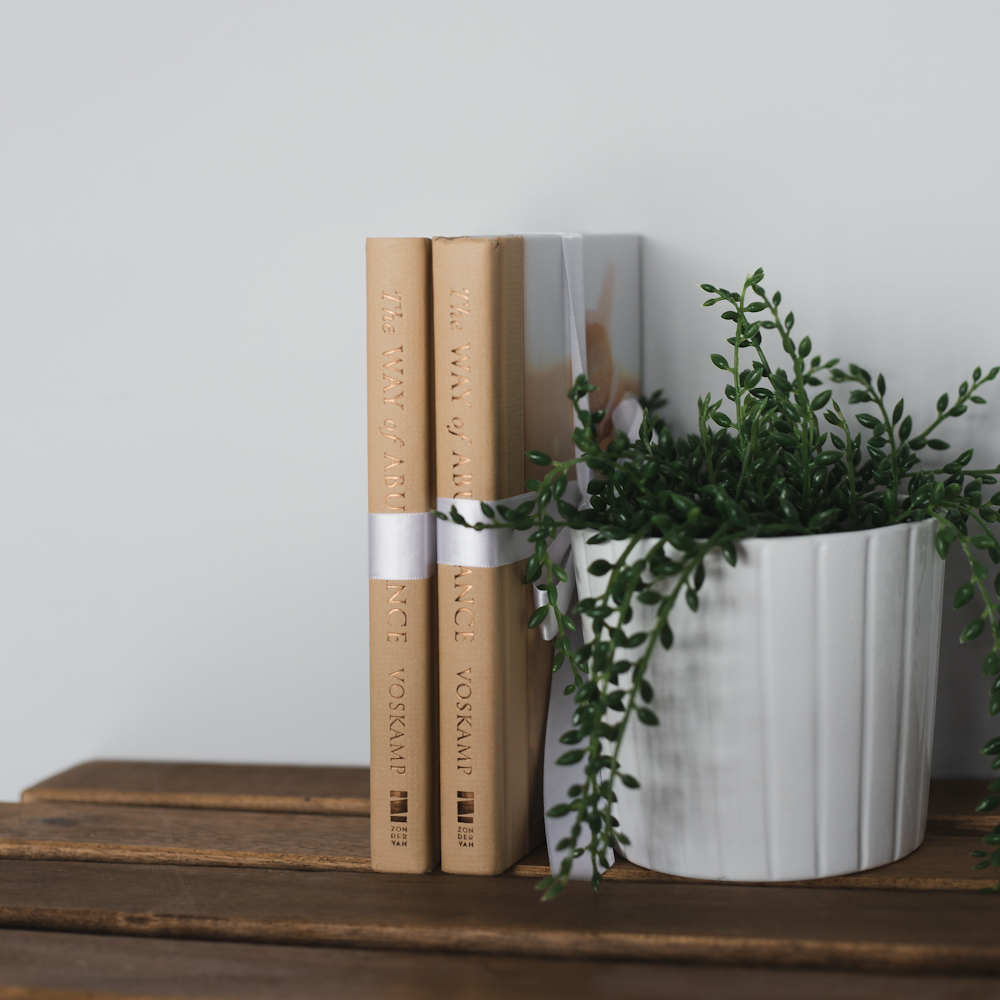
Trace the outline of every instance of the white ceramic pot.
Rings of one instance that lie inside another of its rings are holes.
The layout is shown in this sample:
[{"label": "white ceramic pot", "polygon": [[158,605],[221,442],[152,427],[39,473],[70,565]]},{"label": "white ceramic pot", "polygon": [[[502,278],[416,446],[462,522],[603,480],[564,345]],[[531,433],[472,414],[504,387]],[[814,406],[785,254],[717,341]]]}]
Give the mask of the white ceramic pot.
[{"label": "white ceramic pot", "polygon": [[[845,533],[749,540],[739,545],[735,570],[716,551],[708,560],[697,614],[681,600],[670,617],[675,640],[669,653],[658,646],[649,670],[659,727],[632,724],[623,744],[623,767],[640,781],[640,791],[619,790],[618,818],[632,844],[624,850],[630,862],[666,873],[711,880],[776,881],[818,878],[869,869],[897,860],[921,845],[925,828],[935,703],[944,565],[933,549],[934,521]],[[580,596],[600,595],[608,577],[591,577],[585,568],[599,557],[614,563],[627,543],[584,544],[590,533],[577,532],[573,542]],[[654,617],[648,606],[636,603],[629,632],[649,629]]]}]

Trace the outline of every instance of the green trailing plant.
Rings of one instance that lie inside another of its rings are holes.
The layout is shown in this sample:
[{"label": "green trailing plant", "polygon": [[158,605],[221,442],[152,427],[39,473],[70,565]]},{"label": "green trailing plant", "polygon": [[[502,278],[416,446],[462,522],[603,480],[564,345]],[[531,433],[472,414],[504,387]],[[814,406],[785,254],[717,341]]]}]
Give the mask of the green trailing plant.
[{"label": "green trailing plant", "polygon": [[[937,400],[935,420],[916,435],[902,399],[892,402],[883,376],[814,355],[810,338],[793,339],[794,314],[780,315],[781,292],[767,295],[759,268],[735,292],[705,284],[706,307],[723,306],[721,318],[731,325],[728,354],[712,353],[711,362],[731,377],[723,399],[699,398],[697,433],[674,436],[657,410],[664,404],[660,393],[641,401],[645,413],[635,442],[620,433],[602,450],[595,431],[605,412],[590,413],[584,400],[596,388],[582,375],[568,392],[581,425],[573,435],[580,457],[557,463],[541,452],[528,452],[529,459],[546,473],[526,485],[536,496],[514,509],[481,505],[488,522],[469,527],[526,530],[536,547],[526,566],[525,582],[542,585],[550,601],[531,615],[528,626],[537,627],[552,609],[558,625],[553,670],[569,665],[572,676],[564,691],[575,698],[574,728],[560,737],[567,749],[556,763],[570,765],[585,760],[585,776],[548,815],[573,815],[572,832],[555,847],[563,856],[560,867],[538,885],[549,900],[566,886],[573,858],[590,855],[595,890],[616,846],[629,843],[612,811],[617,787],[638,788],[639,783],[619,766],[623,735],[630,724],[657,725],[647,671],[655,646],[672,647],[670,615],[679,600],[697,611],[706,555],[716,547],[735,566],[738,542],[747,538],[848,531],[933,518],[938,525],[934,543],[942,560],[956,543],[966,555],[971,575],[954,596],[954,608],[966,606],[978,593],[984,609],[963,628],[961,642],[991,637],[982,670],[993,677],[989,712],[1000,713],[1000,573],[992,581],[984,558],[1000,564],[1000,544],[992,529],[1000,508],[1000,491],[984,498],[1000,469],[971,469],[972,449],[939,466],[921,460],[951,447],[934,434],[942,424],[987,401],[977,393],[1000,372],[976,368],[952,400],[947,392]],[[557,583],[567,580],[566,569],[550,560],[547,544],[566,526],[594,532],[590,544],[627,539],[623,555],[613,563],[595,557],[588,570],[608,579],[601,597],[581,600],[572,611],[591,620],[594,639],[572,649],[573,619],[556,606]],[[589,502],[579,509],[563,499],[572,467],[583,462],[595,473],[588,486]],[[656,608],[655,625],[649,631],[626,635],[635,600]],[[1000,826],[984,839],[993,850],[975,852],[977,868],[1000,867]],[[857,432],[826,382],[847,385]],[[977,811],[988,812],[1000,805],[1000,780],[992,782]],[[1000,770],[1000,734],[981,749]],[[643,539],[656,540],[643,556],[636,551]],[[450,519],[467,524],[454,507]]]}]

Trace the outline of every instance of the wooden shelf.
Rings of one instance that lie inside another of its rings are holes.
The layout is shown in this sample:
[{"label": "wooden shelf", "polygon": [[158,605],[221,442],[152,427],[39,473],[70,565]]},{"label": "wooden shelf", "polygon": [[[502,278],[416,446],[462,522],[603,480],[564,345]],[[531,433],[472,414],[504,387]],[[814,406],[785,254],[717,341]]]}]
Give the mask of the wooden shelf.
[{"label": "wooden shelf", "polygon": [[[0,805],[0,858],[293,869],[308,871],[369,871],[367,807],[368,773],[366,768],[305,767],[96,761],[77,766],[23,792],[23,805]],[[994,818],[975,815],[973,808],[984,787],[975,781],[932,782],[927,840],[915,853],[891,865],[859,874],[784,885],[789,886],[939,890],[975,890],[996,880],[994,871],[972,871],[968,852],[982,846],[979,838],[996,824]],[[648,871],[619,859],[605,877],[610,881],[688,883],[696,881]],[[549,874],[546,852],[541,848],[511,868],[507,875],[538,879]],[[257,803],[258,811],[248,815],[249,803]]]},{"label": "wooden shelf", "polygon": [[[0,929],[0,986],[22,984],[4,977],[3,941],[13,934],[47,933],[34,940],[77,949],[81,933],[112,936],[89,939],[110,955],[117,948],[149,948],[148,957],[180,947],[193,963],[215,961],[206,949],[234,949],[252,967],[266,951],[277,970],[303,946],[325,946],[322,969],[352,969],[358,997],[376,996],[378,977],[394,967],[416,978],[408,995],[420,997],[442,970],[476,979],[488,965],[502,977],[536,984],[516,991],[526,997],[615,996],[612,963],[629,975],[630,997],[657,996],[656,984],[669,982],[697,997],[698,981],[729,996],[850,996],[841,969],[857,976],[891,972],[901,992],[877,992],[879,996],[950,997],[938,975],[962,975],[976,997],[984,976],[1000,973],[1000,941],[993,932],[1000,899],[973,891],[991,882],[995,872],[972,872],[968,853],[995,822],[971,811],[983,787],[979,782],[934,784],[928,838],[916,853],[882,869],[814,882],[764,885],[706,883],[653,873],[618,860],[598,894],[576,882],[554,903],[541,905],[532,882],[548,872],[544,850],[534,852],[500,877],[375,875],[368,864],[368,817],[348,814],[344,802],[367,801],[365,769],[91,762],[26,790],[23,803],[0,805]],[[744,993],[734,967],[757,968],[768,988]],[[716,966],[682,972],[674,962]]]},{"label": "wooden shelf", "polygon": [[[21,804],[0,804],[0,859],[55,860],[278,869],[308,871],[370,871],[368,817],[326,816],[195,809],[178,809],[38,801]],[[861,889],[976,890],[997,880],[994,870],[972,872],[969,852],[982,845],[978,836],[958,834],[928,836],[918,851],[891,865],[854,875],[781,885],[799,887],[828,887]],[[709,884],[646,870],[619,859],[605,876],[608,881]],[[538,879],[549,874],[546,851],[541,847],[507,871],[508,876]]]},{"label": "wooden shelf", "polygon": [[369,817],[260,813],[236,811],[92,805],[77,803],[34,802],[21,804],[0,804],[0,859],[60,860],[287,869],[310,871],[369,871]]},{"label": "wooden shelf", "polygon": [[573,883],[556,903],[542,906],[529,879],[431,875],[422,876],[128,864],[0,860],[0,927],[191,939],[568,958],[669,961],[889,971],[1000,973],[1000,944],[994,932],[998,902],[991,896],[950,892],[932,893],[803,888],[794,890],[733,885],[609,882],[595,895],[585,883]]},{"label": "wooden shelf", "polygon": [[[175,808],[193,808],[363,816],[370,815],[369,774],[367,767],[209,764],[205,763],[99,760],[82,763],[23,791],[22,802],[67,802]],[[928,813],[928,832],[938,832],[938,827],[971,832],[988,831],[1000,822],[1000,817],[976,815],[973,807],[983,797],[985,782],[972,780],[932,781]]]},{"label": "wooden shelf", "polygon": [[367,767],[341,767],[145,762],[100,760],[83,763],[23,791],[22,802],[68,802],[121,805],[360,816],[369,816],[369,772]]},{"label": "wooden shelf", "polygon": [[668,997],[695,1000],[967,1000],[999,994],[995,977],[924,973],[891,975],[837,970],[802,970],[637,962],[578,958],[571,962],[534,957],[289,946],[11,930],[0,931],[0,1000],[116,1000],[158,997],[225,998],[229,1000],[469,1000],[663,1000]]}]

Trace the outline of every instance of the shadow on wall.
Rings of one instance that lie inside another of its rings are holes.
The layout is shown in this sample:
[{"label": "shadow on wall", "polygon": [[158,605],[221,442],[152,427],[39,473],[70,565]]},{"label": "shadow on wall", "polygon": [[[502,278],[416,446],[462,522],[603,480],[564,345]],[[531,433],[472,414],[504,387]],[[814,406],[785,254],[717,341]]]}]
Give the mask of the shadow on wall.
[{"label": "shadow on wall", "polygon": [[982,602],[978,597],[961,609],[953,611],[952,604],[957,587],[969,579],[968,562],[960,549],[953,548],[946,565],[935,732],[932,762],[932,776],[936,778],[981,778],[985,781],[998,775],[989,769],[990,758],[979,755],[979,749],[986,740],[1000,732],[1000,716],[991,718],[988,713],[989,689],[992,679],[982,675],[982,663],[990,649],[988,631],[971,643],[959,644],[959,636],[966,623],[982,610]]}]

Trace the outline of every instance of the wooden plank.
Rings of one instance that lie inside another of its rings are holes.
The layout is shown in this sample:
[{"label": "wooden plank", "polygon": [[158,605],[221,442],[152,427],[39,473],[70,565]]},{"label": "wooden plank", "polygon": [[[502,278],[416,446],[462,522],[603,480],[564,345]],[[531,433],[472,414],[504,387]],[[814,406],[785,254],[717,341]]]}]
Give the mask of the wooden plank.
[{"label": "wooden plank", "polygon": [[0,986],[0,1000],[161,1000],[166,994],[156,995],[131,993],[125,994],[100,991],[70,989],[28,988],[16,986]]},{"label": "wooden plank", "polygon": [[[36,802],[20,804],[0,804],[0,858],[270,868],[312,871],[370,871],[368,818],[113,806],[73,803]],[[758,883],[778,887],[886,888],[912,890],[977,890],[998,880],[996,870],[973,871],[969,852],[982,846],[977,836],[929,836],[915,853],[891,865],[861,873],[813,881],[785,883]],[[649,871],[619,859],[605,876],[610,881],[700,883],[694,880]],[[506,872],[509,876],[538,879],[549,874],[545,849],[541,847]]]},{"label": "wooden plank", "polygon": [[369,821],[367,817],[327,816],[116,806],[74,803],[37,802],[18,804],[0,804],[0,858],[89,861],[308,870],[371,871],[369,860]]},{"label": "wooden plank", "polygon": [[[972,871],[973,860],[968,853],[983,846],[979,838],[955,836],[929,836],[915,852],[889,865],[858,873],[813,880],[776,883],[755,883],[776,888],[801,887],[826,888],[917,890],[978,890],[994,884],[1000,877],[996,870]],[[620,860],[616,865],[613,878],[634,881],[695,881],[651,872]]]},{"label": "wooden plank", "polygon": [[29,988],[5,986],[0,986],[0,1000],[161,1000],[161,997],[153,997],[148,995],[111,993],[99,991],[68,989]]},{"label": "wooden plank", "polygon": [[542,905],[527,879],[479,878],[437,874],[424,876],[32,861],[0,861],[0,926],[25,929],[267,943],[631,961],[679,961],[739,965],[993,974],[1000,972],[1000,943],[995,936],[996,899],[978,894],[893,892],[803,888],[791,893],[749,886],[610,882],[597,894],[581,883],[572,884],[554,904]]},{"label": "wooden plank", "polygon": [[992,831],[1000,822],[1000,814],[996,813],[982,815],[975,813],[975,807],[987,793],[987,779],[981,780],[944,780],[931,782],[928,809],[928,834],[966,833],[982,835]]},{"label": "wooden plank", "polygon": [[[858,873],[821,879],[771,883],[737,883],[778,888],[822,888],[927,890],[979,890],[1000,881],[1000,872],[994,869],[974,871],[970,851],[984,847],[978,836],[949,835],[927,836],[924,842],[915,852],[889,865]],[[619,858],[605,874],[605,880],[616,881],[710,884],[714,883],[650,871]],[[539,848],[504,874],[528,878],[542,878],[550,873],[545,848]]]},{"label": "wooden plank", "polygon": [[99,804],[242,810],[364,816],[370,815],[368,767],[339,767],[148,762],[98,760],[81,764],[23,791],[22,802],[81,802]]},{"label": "wooden plank", "polygon": [[[308,813],[331,815],[370,815],[368,768],[361,767],[219,764],[98,760],[81,764],[23,791],[23,802],[53,801],[104,804]],[[1000,822],[1000,816],[979,816],[973,809],[985,793],[985,781],[970,780],[931,781],[928,832],[934,834],[987,832]]]},{"label": "wooden plank", "polygon": [[404,996],[409,1000],[441,1000],[448,997],[474,997],[478,1000],[616,1000],[627,994],[630,1000],[659,1000],[667,996],[696,1000],[802,1000],[855,1000],[859,997],[876,997],[880,1000],[950,1000],[1000,996],[1000,983],[982,976],[894,975],[842,971],[715,967],[578,959],[571,962],[545,958],[379,951],[134,938],[9,930],[0,932],[0,1000],[110,1000],[123,997],[196,997],[235,1000],[375,1000]]}]

